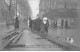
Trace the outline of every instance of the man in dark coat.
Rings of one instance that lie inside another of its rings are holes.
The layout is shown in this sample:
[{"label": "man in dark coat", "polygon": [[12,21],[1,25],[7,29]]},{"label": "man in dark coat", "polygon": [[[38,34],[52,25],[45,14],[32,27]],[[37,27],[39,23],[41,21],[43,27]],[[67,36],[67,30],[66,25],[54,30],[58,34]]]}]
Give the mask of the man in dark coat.
[{"label": "man in dark coat", "polygon": [[33,20],[32,21],[32,30],[36,31],[36,19],[35,19]]},{"label": "man in dark coat", "polygon": [[19,29],[19,22],[18,17],[16,17],[15,22],[15,29]]},{"label": "man in dark coat", "polygon": [[41,23],[41,19],[39,18],[35,18],[37,19],[32,20],[32,27],[34,31],[40,31],[41,27],[40,29]]}]

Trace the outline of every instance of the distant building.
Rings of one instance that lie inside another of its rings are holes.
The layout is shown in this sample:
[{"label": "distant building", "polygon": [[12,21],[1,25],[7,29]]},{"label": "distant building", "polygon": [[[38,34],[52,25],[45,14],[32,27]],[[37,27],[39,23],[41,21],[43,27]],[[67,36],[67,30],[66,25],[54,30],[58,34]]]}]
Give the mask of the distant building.
[{"label": "distant building", "polygon": [[[69,20],[74,19],[76,18],[79,17],[77,16],[78,13],[77,13],[77,10],[76,9],[55,9],[43,15],[43,17],[48,17],[49,19],[53,19],[54,21],[55,19],[57,20],[57,27],[61,27],[61,23],[63,18],[63,22],[64,22],[63,27],[66,26],[66,23],[67,25],[70,26],[71,23],[71,21]],[[67,24],[68,23],[68,24]]]}]

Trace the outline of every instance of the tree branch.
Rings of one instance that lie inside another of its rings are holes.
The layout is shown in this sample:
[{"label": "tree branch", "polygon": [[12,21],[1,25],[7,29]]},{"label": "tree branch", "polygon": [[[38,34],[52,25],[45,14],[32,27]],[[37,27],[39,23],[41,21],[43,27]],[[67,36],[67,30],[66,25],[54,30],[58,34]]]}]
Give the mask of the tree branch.
[{"label": "tree branch", "polygon": [[14,4],[12,4],[12,0],[10,0],[10,5],[8,5],[5,1],[5,0],[4,1],[4,2],[6,6],[11,8],[11,6],[12,8]]},{"label": "tree branch", "polygon": [[5,5],[8,7],[10,6],[8,5],[7,4],[5,1],[6,0],[4,0]]}]

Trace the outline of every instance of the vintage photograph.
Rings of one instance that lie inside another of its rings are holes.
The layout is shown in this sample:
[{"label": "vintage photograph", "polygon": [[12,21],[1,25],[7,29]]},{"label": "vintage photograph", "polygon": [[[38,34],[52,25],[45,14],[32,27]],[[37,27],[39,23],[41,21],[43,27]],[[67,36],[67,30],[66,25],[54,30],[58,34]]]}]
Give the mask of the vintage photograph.
[{"label": "vintage photograph", "polygon": [[80,0],[0,0],[0,51],[80,51]]}]

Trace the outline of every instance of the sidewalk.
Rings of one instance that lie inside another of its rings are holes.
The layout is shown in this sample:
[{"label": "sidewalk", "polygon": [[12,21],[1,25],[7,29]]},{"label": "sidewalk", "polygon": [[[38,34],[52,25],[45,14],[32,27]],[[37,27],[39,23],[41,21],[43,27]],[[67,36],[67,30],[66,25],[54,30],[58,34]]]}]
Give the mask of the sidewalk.
[{"label": "sidewalk", "polygon": [[[56,44],[52,43],[51,42],[46,40],[47,39],[38,39],[43,37],[41,37],[35,33],[32,32],[28,30],[24,30],[23,34],[19,41],[14,45],[17,46],[11,49],[12,50],[19,50],[17,51],[21,50],[22,52],[22,50],[26,51],[24,50],[29,51],[50,51],[48,50],[52,51],[50,50],[55,51],[62,51],[63,49],[58,47]],[[17,47],[20,45],[24,45],[24,47]]]}]

